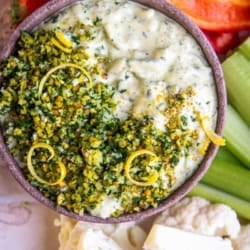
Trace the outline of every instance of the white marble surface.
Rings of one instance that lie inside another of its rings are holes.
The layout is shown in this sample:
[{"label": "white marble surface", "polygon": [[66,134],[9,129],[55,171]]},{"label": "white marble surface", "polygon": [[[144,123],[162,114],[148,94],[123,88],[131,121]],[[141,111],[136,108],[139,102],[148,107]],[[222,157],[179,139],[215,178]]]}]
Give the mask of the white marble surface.
[{"label": "white marble surface", "polygon": [[40,204],[27,193],[23,190],[9,172],[2,161],[0,161],[0,250],[54,250],[58,249],[57,233],[57,229],[54,225],[54,220],[57,216],[57,214]]}]

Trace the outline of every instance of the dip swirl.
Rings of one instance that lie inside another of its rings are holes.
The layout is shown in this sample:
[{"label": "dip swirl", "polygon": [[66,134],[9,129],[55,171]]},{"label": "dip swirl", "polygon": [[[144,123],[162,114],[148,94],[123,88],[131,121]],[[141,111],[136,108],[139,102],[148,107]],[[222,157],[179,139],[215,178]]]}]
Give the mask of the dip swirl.
[{"label": "dip swirl", "polygon": [[155,207],[192,174],[202,159],[209,142],[204,124],[209,128],[215,128],[217,102],[212,71],[196,41],[179,25],[171,19],[155,11],[129,1],[87,0],[70,6],[40,25],[36,31],[31,34],[22,32],[16,53],[4,61],[1,68],[3,80],[1,91],[0,107],[5,139],[11,152],[20,163],[25,177],[46,196],[58,205],[79,214],[88,213],[105,218],[111,216],[116,217],[126,213],[131,213]]}]

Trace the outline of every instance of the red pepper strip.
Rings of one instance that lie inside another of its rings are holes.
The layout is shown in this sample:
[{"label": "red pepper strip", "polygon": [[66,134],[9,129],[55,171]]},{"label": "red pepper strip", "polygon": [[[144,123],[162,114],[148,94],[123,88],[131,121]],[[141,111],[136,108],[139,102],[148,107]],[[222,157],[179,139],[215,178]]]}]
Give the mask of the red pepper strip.
[{"label": "red pepper strip", "polygon": [[[250,6],[250,1],[248,0],[231,0],[232,3],[237,5],[244,6]],[[221,0],[225,2],[225,1],[229,1],[227,0]]]},{"label": "red pepper strip", "polygon": [[11,12],[12,24],[14,26],[18,24],[21,21],[27,16],[30,14],[36,9],[41,6],[49,0],[38,0],[34,1],[30,0],[12,0],[12,8]]},{"label": "red pepper strip", "polygon": [[[250,0],[248,5],[247,3],[246,5],[245,0],[211,0],[167,0],[171,3],[184,12],[192,19],[202,28],[207,30],[218,31],[229,31],[250,28]],[[236,1],[239,3],[237,5]]]},{"label": "red pepper strip", "polygon": [[223,54],[236,47],[236,46],[239,42],[238,40],[237,32],[215,32],[203,30],[203,34],[204,33],[214,49],[216,53],[221,54]]},{"label": "red pepper strip", "polygon": [[234,31],[230,32],[216,32],[212,31],[202,30],[205,35],[210,42],[217,54],[224,55],[231,50],[232,50],[239,46],[246,38],[250,36],[250,29],[246,30],[242,30],[237,32]]},{"label": "red pepper strip", "polygon": [[41,6],[49,0],[35,0],[37,1],[31,0],[19,0],[19,4],[25,8],[26,10],[26,16],[30,14],[35,10]]}]

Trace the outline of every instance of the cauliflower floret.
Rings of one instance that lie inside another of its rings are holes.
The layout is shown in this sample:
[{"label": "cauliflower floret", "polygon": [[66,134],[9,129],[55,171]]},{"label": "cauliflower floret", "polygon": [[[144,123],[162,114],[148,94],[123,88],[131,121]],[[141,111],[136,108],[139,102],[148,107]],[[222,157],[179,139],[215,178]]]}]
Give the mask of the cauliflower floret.
[{"label": "cauliflower floret", "polygon": [[70,237],[70,235],[74,227],[75,223],[74,224],[73,220],[68,219],[68,217],[64,216],[60,216],[60,220],[58,219],[55,220],[55,226],[60,226],[60,231],[58,235],[59,245],[59,250],[65,250],[65,242],[68,242]]},{"label": "cauliflower floret", "polygon": [[[104,233],[102,230],[98,229],[87,229],[82,231],[80,238],[78,241],[77,250],[97,250],[101,249],[112,250],[122,250],[118,244]],[[76,248],[73,249],[76,250]]]},{"label": "cauliflower floret", "polygon": [[[133,250],[137,250],[142,249],[142,246],[146,238],[146,234],[143,229],[135,224],[135,222],[131,222],[116,224],[105,224],[91,223],[80,221],[76,221],[65,216],[61,215],[59,220],[56,220],[55,226],[60,226],[59,239],[60,246],[60,250],[67,250],[84,249],[85,244],[89,244],[89,240],[97,231],[96,237],[96,241],[101,240],[105,238],[109,239],[109,243],[103,249],[108,249],[107,246],[110,245],[110,249],[115,249],[115,243],[120,249]],[[89,237],[83,237],[83,235],[87,236]]]},{"label": "cauliflower floret", "polygon": [[226,236],[232,238],[236,238],[240,230],[240,224],[238,220],[235,212],[229,207],[225,205],[221,204],[211,204],[206,200],[197,196],[192,198],[185,198],[174,206],[168,209],[161,214],[157,217],[154,223],[160,224],[168,226],[174,227],[188,231],[207,235],[216,236]]},{"label": "cauliflower floret", "polygon": [[235,240],[231,241],[233,242],[234,250],[250,250],[250,223],[249,225],[243,226],[242,225],[241,230],[238,236]]}]

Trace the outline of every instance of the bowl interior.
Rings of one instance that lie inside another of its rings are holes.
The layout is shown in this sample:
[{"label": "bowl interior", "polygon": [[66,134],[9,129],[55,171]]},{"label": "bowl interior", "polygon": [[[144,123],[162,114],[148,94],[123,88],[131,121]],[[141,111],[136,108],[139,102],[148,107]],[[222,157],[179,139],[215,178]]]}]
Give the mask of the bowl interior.
[{"label": "bowl interior", "polygon": [[[141,219],[145,218],[161,211],[171,206],[181,199],[197,183],[206,172],[216,153],[218,148],[216,145],[210,145],[207,152],[198,168],[190,178],[163,201],[158,207],[149,209],[138,213],[123,215],[117,218],[107,218],[105,219],[86,214],[80,216],[61,207],[56,207],[56,205],[30,184],[24,177],[17,162],[15,160],[11,155],[3,139],[2,132],[0,135],[0,150],[7,165],[11,172],[17,180],[24,188],[28,192],[35,198],[42,203],[58,212],[76,219],[92,222],[105,223],[115,223]],[[164,0],[133,0],[133,1],[157,10],[171,18],[184,27],[196,40],[202,49],[206,57],[209,64],[213,70],[216,87],[218,106],[218,113],[216,129],[216,133],[220,135],[222,134],[225,119],[226,99],[226,92],[221,67],[216,55],[204,36],[197,26],[188,18],[182,13]],[[2,60],[10,55],[14,51],[16,42],[19,37],[21,30],[31,31],[43,21],[63,8],[73,3],[77,2],[77,0],[52,0],[36,11],[30,16],[25,19],[15,30],[5,48],[0,56],[0,60]]]}]

